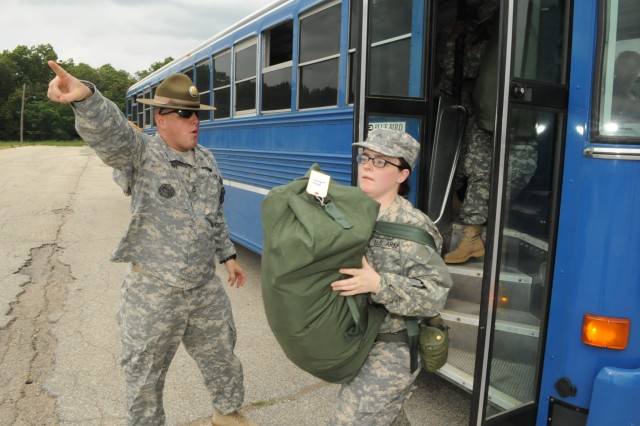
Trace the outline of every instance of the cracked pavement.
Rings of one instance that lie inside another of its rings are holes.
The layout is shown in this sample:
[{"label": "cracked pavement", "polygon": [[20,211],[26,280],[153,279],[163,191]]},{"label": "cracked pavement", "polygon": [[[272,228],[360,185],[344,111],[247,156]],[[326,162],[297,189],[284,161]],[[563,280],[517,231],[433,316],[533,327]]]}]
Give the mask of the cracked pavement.
[{"label": "cracked pavement", "polygon": [[[124,381],[118,361],[120,346],[118,329],[115,318],[120,302],[120,287],[128,266],[109,262],[108,257],[115,248],[129,221],[129,200],[111,179],[111,171],[86,147],[26,146],[0,150],[0,339],[0,425],[125,425],[124,400]],[[246,392],[244,412],[261,425],[324,425],[334,407],[338,386],[325,383],[300,370],[287,360],[270,331],[264,315],[260,286],[260,257],[238,246],[238,258],[247,273],[247,284],[241,289],[226,287],[231,300],[238,333],[236,353],[243,362]],[[213,408],[196,366],[181,346],[171,366],[165,386],[164,405],[169,425],[207,425]],[[470,403],[465,393],[433,375],[422,374],[417,382],[418,388],[407,405],[407,414],[414,425],[466,425]],[[226,276],[223,267],[217,271]]]}]

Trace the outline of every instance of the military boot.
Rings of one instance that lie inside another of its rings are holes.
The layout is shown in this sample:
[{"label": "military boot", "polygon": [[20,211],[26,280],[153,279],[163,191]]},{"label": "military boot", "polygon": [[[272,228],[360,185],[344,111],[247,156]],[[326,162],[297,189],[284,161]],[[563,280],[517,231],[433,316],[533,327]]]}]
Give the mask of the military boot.
[{"label": "military boot", "polygon": [[244,416],[238,411],[232,411],[234,412],[224,415],[225,414],[216,413],[213,415],[211,420],[213,426],[257,426],[257,424]]},{"label": "military boot", "polygon": [[446,254],[444,258],[445,263],[450,264],[456,264],[465,262],[472,257],[479,257],[484,255],[485,251],[484,245],[481,238],[481,229],[479,225],[464,225],[463,230],[463,237],[458,246],[455,250]]}]

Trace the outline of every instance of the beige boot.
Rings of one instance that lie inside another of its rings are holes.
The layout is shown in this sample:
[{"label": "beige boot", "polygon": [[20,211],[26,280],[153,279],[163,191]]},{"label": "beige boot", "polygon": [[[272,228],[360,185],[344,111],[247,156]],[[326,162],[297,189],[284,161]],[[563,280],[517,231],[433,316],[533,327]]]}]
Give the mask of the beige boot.
[{"label": "beige boot", "polygon": [[485,252],[484,245],[481,238],[481,229],[479,225],[465,225],[463,228],[463,238],[458,246],[454,251],[448,253],[443,257],[446,264],[456,264],[465,262],[470,258],[483,256]]},{"label": "beige boot", "polygon": [[252,421],[244,416],[238,411],[234,411],[226,415],[218,413],[215,413],[212,417],[211,421],[213,426],[257,426],[257,424]]}]

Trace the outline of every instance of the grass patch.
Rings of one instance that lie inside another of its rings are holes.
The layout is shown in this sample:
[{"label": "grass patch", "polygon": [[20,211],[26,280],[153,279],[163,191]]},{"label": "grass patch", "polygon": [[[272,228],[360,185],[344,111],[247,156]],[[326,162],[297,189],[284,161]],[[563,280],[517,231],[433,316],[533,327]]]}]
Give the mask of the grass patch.
[{"label": "grass patch", "polygon": [[74,146],[74,147],[86,145],[84,141],[80,140],[62,141],[50,140],[48,141],[26,141],[21,143],[18,141],[0,141],[0,148],[9,148],[25,146],[35,146],[39,145],[52,146]]}]

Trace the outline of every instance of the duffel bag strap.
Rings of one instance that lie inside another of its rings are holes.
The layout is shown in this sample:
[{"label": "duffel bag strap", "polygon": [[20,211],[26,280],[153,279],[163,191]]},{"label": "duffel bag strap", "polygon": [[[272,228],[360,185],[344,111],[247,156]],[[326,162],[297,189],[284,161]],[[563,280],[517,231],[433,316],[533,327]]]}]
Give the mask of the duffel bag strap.
[{"label": "duffel bag strap", "polygon": [[435,251],[437,251],[435,242],[432,236],[423,229],[412,225],[381,221],[377,221],[375,224],[374,231],[383,235],[406,240],[412,241],[429,246]]},{"label": "duffel bag strap", "polygon": [[334,203],[327,199],[322,197],[314,196],[313,198],[318,202],[329,216],[344,229],[351,229],[353,226],[348,220],[343,213]]}]

